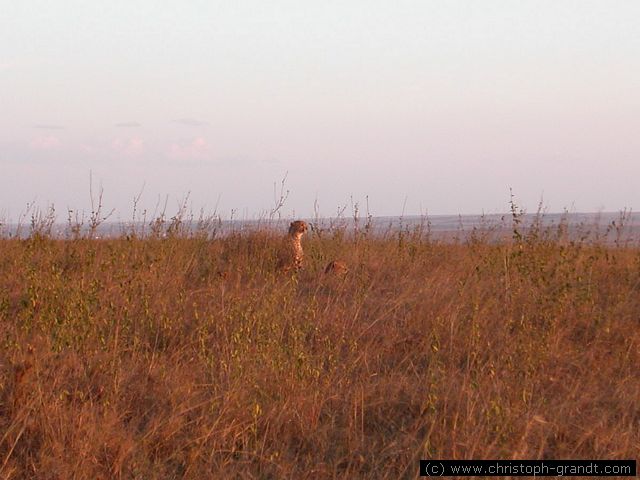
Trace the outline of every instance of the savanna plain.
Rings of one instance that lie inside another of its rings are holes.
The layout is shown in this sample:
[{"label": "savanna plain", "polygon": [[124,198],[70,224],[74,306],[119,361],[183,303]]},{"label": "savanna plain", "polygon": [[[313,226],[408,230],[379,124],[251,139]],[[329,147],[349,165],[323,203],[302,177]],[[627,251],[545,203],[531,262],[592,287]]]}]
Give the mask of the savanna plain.
[{"label": "savanna plain", "polygon": [[[149,230],[99,239],[70,227],[67,236],[52,235],[36,221],[29,236],[0,238],[0,478],[97,478],[417,478],[419,459],[637,459],[640,441],[640,245],[568,234],[566,226],[521,225],[514,213],[513,231],[505,237],[480,228],[456,239],[436,239],[423,224],[376,234],[363,222],[337,228],[315,228],[304,237],[305,267],[299,272],[280,272],[274,267],[284,228],[263,228],[217,235],[214,227],[181,228],[180,222],[155,222]],[[350,267],[347,274],[324,274],[325,264],[338,258]]]}]

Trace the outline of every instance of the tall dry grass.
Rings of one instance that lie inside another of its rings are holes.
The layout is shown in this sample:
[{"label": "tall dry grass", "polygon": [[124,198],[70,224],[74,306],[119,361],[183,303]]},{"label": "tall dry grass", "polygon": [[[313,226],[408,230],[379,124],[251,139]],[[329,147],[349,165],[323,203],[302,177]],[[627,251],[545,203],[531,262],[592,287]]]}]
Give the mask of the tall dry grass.
[{"label": "tall dry grass", "polygon": [[[35,233],[29,239],[0,239],[0,478],[12,478],[414,478],[421,458],[488,459],[637,458],[640,447],[640,248],[575,241],[533,227],[504,241],[490,241],[479,232],[460,242],[438,242],[418,231],[404,230],[380,237],[364,229],[352,235],[317,230],[305,240],[307,267],[297,275],[279,275],[274,268],[279,238],[270,230],[212,238],[175,232],[165,237],[128,235],[99,241],[76,236],[64,241]],[[323,275],[325,264],[340,257],[351,267],[345,277]]]}]

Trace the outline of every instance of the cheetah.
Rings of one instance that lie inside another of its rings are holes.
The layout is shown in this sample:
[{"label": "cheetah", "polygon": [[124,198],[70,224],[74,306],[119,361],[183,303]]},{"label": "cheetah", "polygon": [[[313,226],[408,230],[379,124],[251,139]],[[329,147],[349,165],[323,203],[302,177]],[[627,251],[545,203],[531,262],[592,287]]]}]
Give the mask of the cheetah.
[{"label": "cheetah", "polygon": [[343,275],[347,274],[349,270],[347,264],[343,261],[339,260],[335,260],[328,263],[325,269],[324,273],[327,274],[339,275]]},{"label": "cheetah", "polygon": [[299,220],[297,220],[291,223],[287,234],[283,240],[283,245],[278,256],[278,266],[280,270],[287,271],[293,269],[297,271],[302,268],[303,262],[303,252],[301,240],[303,235],[309,230],[306,222]]}]

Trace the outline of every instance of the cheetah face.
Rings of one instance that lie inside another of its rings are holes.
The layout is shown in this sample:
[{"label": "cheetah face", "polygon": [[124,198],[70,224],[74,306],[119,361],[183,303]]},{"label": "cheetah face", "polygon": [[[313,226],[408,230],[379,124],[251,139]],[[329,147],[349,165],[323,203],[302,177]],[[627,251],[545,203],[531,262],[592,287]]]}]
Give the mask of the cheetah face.
[{"label": "cheetah face", "polygon": [[301,235],[307,232],[308,228],[307,224],[303,221],[298,220],[291,223],[289,229],[289,234],[294,235]]}]

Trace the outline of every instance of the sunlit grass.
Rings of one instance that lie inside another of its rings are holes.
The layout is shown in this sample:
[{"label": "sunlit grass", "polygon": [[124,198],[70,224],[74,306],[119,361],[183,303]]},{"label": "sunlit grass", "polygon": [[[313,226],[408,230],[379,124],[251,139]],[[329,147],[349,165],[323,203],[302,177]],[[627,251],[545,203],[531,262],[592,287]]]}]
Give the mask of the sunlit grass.
[{"label": "sunlit grass", "polygon": [[[298,274],[279,274],[275,267],[280,233],[269,230],[215,237],[161,225],[158,231],[95,241],[77,232],[62,241],[37,228],[28,239],[0,239],[0,475],[4,478],[219,478],[236,475],[258,478],[416,477],[420,458],[636,458],[640,445],[638,402],[640,398],[640,248],[587,241],[568,241],[560,229],[520,228],[508,239],[497,241],[479,230],[458,242],[438,242],[422,229],[406,229],[376,236],[368,230],[314,230],[304,241],[307,267]],[[323,274],[328,261],[340,258],[350,269],[345,276]]]}]

